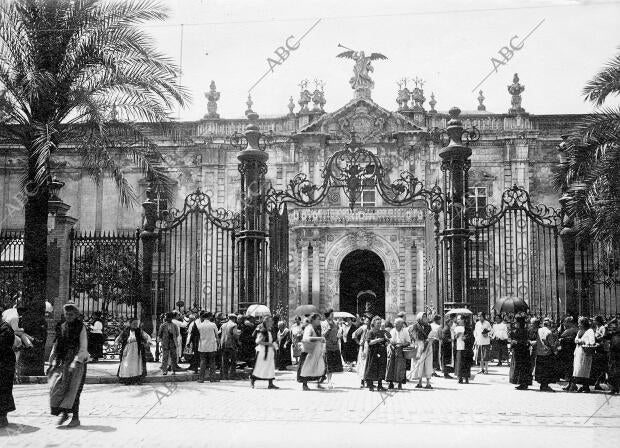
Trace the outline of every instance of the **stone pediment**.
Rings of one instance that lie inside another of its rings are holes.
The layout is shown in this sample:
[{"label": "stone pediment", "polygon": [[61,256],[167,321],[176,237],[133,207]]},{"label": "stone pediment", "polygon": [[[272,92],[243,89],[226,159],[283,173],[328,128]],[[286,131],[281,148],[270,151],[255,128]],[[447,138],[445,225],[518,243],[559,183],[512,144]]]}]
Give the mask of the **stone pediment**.
[{"label": "stone pediment", "polygon": [[383,135],[388,135],[395,132],[424,130],[407,117],[397,112],[389,111],[370,100],[363,98],[355,99],[336,111],[322,116],[316,121],[309,124],[300,130],[299,134],[310,133],[319,133],[326,134],[335,139],[349,139],[352,129],[355,133],[357,140],[363,142],[377,139]]}]

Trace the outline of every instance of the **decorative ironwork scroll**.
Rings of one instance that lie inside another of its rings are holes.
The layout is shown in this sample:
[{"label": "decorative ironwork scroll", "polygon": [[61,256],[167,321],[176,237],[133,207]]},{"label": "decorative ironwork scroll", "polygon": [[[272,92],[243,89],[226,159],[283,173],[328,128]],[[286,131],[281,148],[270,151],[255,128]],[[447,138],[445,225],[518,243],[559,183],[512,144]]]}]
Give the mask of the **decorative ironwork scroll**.
[{"label": "decorative ironwork scroll", "polygon": [[186,197],[183,209],[172,208],[162,212],[160,218],[157,222],[157,228],[161,230],[169,230],[178,226],[186,219],[189,214],[197,212],[204,214],[206,218],[218,227],[224,230],[234,230],[240,227],[240,219],[239,214],[223,208],[213,208],[211,204],[211,198],[206,194],[197,189]]},{"label": "decorative ironwork scroll", "polygon": [[351,210],[359,203],[364,188],[375,187],[379,194],[385,202],[391,205],[407,205],[419,200],[424,200],[431,211],[441,209],[442,197],[440,188],[437,184],[429,190],[424,188],[424,184],[410,172],[402,172],[397,179],[391,182],[378,156],[366,149],[355,139],[355,132],[351,132],[351,139],[346,143],[345,148],[334,153],[327,161],[321,173],[323,182],[318,185],[313,183],[305,173],[299,173],[290,180],[286,190],[282,191],[270,188],[267,193],[266,200],[268,209],[280,208],[283,202],[290,202],[302,207],[311,207],[319,204],[326,198],[332,189],[341,189],[347,197]]}]

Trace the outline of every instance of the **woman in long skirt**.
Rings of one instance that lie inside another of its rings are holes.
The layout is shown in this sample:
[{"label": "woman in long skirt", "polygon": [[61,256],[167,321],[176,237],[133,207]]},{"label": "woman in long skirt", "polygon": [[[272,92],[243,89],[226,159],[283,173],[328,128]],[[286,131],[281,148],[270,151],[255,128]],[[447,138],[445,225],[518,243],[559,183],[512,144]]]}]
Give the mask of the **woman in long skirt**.
[{"label": "woman in long skirt", "polygon": [[326,377],[325,348],[325,339],[322,334],[320,315],[316,313],[310,316],[309,323],[305,328],[302,341],[303,347],[297,374],[297,381],[302,383],[304,392],[310,389],[307,384],[310,381],[317,381],[317,388],[322,389],[321,383]]},{"label": "woman in long skirt", "polygon": [[143,378],[147,376],[146,365],[146,352],[150,344],[150,338],[140,327],[140,321],[136,318],[130,319],[130,327],[123,330],[115,341],[115,345],[120,345],[121,349],[121,358],[117,375],[121,383],[126,384],[140,384]]},{"label": "woman in long skirt", "polygon": [[578,322],[579,328],[577,335],[575,339],[576,346],[574,354],[573,373],[573,380],[574,384],[581,384],[581,386],[578,390],[578,392],[590,392],[590,377],[592,362],[592,354],[588,353],[584,350],[583,346],[593,346],[595,343],[595,333],[590,327],[590,323],[588,317],[581,317]]},{"label": "woman in long skirt", "polygon": [[86,367],[89,356],[87,349],[88,343],[87,331],[83,321],[78,318],[79,310],[73,303],[68,303],[63,306],[65,322],[60,326],[56,341],[52,348],[49,362],[50,406],[52,415],[60,415],[58,425],[62,425],[68,418],[68,413],[73,415],[68,427],[76,427],[80,425],[79,416],[79,409],[80,397],[86,377]]},{"label": "woman in long skirt", "polygon": [[423,378],[426,378],[426,389],[432,389],[430,380],[434,372],[433,363],[433,347],[429,335],[431,331],[431,326],[429,325],[426,313],[421,312],[416,315],[416,322],[411,328],[411,336],[417,348],[415,363],[412,366],[412,377],[419,380],[415,388],[422,388]]},{"label": "woman in long skirt", "polygon": [[7,414],[16,410],[13,395],[12,395],[16,364],[16,357],[13,348],[15,341],[15,334],[11,326],[6,322],[0,319],[0,428],[7,427],[8,423]]},{"label": "woman in long skirt", "polygon": [[509,379],[512,384],[517,384],[516,390],[526,390],[532,383],[532,373],[530,353],[530,342],[528,329],[526,327],[526,320],[524,316],[518,316],[516,319],[516,325],[514,330],[510,334],[509,339],[511,347],[512,356],[511,358]]},{"label": "woman in long skirt", "polygon": [[366,361],[365,342],[366,335],[369,329],[370,323],[369,319],[365,316],[362,320],[362,324],[356,330],[353,335],[353,338],[358,346],[358,352],[356,364],[356,369],[358,378],[360,381],[360,387],[364,389],[364,377]]},{"label": "woman in long skirt", "polygon": [[331,377],[333,373],[338,373],[343,372],[342,357],[339,344],[339,329],[338,325],[333,318],[333,310],[329,309],[324,314],[326,319],[323,323],[322,330],[322,334],[325,339],[325,355],[327,367],[327,379],[331,388]]},{"label": "woman in long skirt", "polygon": [[341,340],[342,352],[342,356],[344,361],[348,366],[349,371],[351,371],[352,364],[356,363],[359,350],[358,351],[358,346],[353,336],[357,328],[353,324],[351,318],[346,318],[344,323],[341,328],[342,332]]},{"label": "woman in long skirt", "polygon": [[278,324],[277,341],[278,347],[277,364],[279,370],[286,370],[288,366],[292,364],[291,355],[291,334],[290,330],[286,326],[286,321],[279,321]]},{"label": "woman in long skirt", "polygon": [[374,386],[373,382],[377,380],[378,384],[377,390],[381,391],[384,390],[382,382],[385,378],[387,363],[387,345],[390,339],[390,334],[386,331],[381,329],[382,320],[379,316],[375,316],[372,320],[371,324],[371,328],[366,335],[366,362],[364,376],[367,386],[370,391],[374,391]]},{"label": "woman in long skirt", "polygon": [[250,379],[252,389],[256,380],[264,380],[268,381],[268,389],[279,389],[279,387],[273,384],[275,377],[275,355],[277,348],[277,343],[274,343],[272,333],[273,320],[271,316],[266,316],[261,325],[257,328],[256,345],[256,357],[253,370]]},{"label": "woman in long skirt", "polygon": [[620,391],[620,332],[616,323],[613,327],[608,329],[607,335],[610,339],[609,344],[609,374],[610,394],[618,394]]},{"label": "woman in long skirt", "polygon": [[453,363],[452,354],[453,350],[452,345],[452,332],[451,328],[453,321],[453,316],[448,315],[443,326],[441,331],[440,350],[441,361],[440,363],[444,378],[450,379],[454,378],[449,374],[455,370],[449,365]]},{"label": "woman in long skirt", "polygon": [[291,353],[293,360],[294,364],[297,365],[301,356],[302,350],[303,329],[300,316],[296,316],[294,323],[291,327],[290,331],[291,337]]},{"label": "woman in long skirt", "polygon": [[605,383],[607,374],[608,362],[608,341],[606,337],[605,339],[607,328],[604,324],[604,320],[602,316],[595,316],[594,321],[593,330],[595,334],[595,343],[598,345],[592,357],[592,366],[590,376],[590,381],[594,386],[594,390],[602,390],[600,383]]},{"label": "woman in long skirt", "polygon": [[459,383],[469,384],[469,380],[471,375],[471,367],[473,364],[473,351],[474,337],[472,328],[467,317],[459,317],[457,320],[457,325],[455,329],[456,349],[456,354],[455,369]]},{"label": "woman in long skirt", "polygon": [[103,352],[103,348],[105,340],[105,337],[103,333],[103,321],[102,317],[101,312],[94,312],[93,319],[90,325],[90,331],[88,337],[88,342],[89,346],[88,349],[90,356],[91,354],[92,361],[96,362],[104,357]]},{"label": "woman in long skirt", "polygon": [[406,328],[404,328],[404,320],[401,318],[396,318],[394,324],[394,328],[390,330],[390,342],[387,348],[387,357],[386,380],[389,384],[388,389],[394,389],[394,382],[398,382],[398,389],[402,389],[402,385],[406,380],[406,364],[403,352],[403,348],[409,346],[411,342],[409,334]]},{"label": "woman in long skirt", "polygon": [[572,317],[565,317],[564,324],[565,330],[559,335],[558,370],[561,378],[568,380],[569,384],[563,390],[568,390],[572,388],[576,391],[576,387],[571,383],[573,367],[575,347],[576,347],[575,341],[578,331],[577,326]]}]

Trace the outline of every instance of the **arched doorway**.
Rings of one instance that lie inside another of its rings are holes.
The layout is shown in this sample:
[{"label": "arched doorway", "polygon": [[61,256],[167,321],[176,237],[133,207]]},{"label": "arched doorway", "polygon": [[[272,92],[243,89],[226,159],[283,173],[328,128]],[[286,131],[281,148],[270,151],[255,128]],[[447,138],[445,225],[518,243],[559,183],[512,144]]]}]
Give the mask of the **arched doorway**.
[{"label": "arched doorway", "polygon": [[[347,255],[343,260],[340,267],[340,311],[345,311],[354,314],[363,314],[365,311],[365,302],[369,300],[374,315],[385,316],[385,279],[384,272],[385,268],[382,260],[375,252],[368,250],[354,250]],[[363,291],[373,291],[377,298],[371,298],[371,294],[362,295],[358,303],[358,294]]]}]

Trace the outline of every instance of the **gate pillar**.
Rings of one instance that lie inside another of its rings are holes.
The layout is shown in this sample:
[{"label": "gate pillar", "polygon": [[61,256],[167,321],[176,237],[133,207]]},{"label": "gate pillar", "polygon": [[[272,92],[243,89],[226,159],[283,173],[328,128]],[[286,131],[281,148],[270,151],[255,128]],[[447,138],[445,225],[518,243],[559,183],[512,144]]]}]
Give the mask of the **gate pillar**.
[{"label": "gate pillar", "polygon": [[269,156],[259,145],[262,135],[255,121],[259,116],[253,112],[249,112],[248,117],[251,123],[246,127],[245,136],[248,145],[236,156],[240,162],[239,169],[241,176],[241,230],[236,234],[239,268],[239,306],[243,309],[254,303],[267,304],[267,213],[265,201],[265,175],[267,171],[267,161]]},{"label": "gate pillar", "polygon": [[444,174],[444,190],[446,197],[444,213],[446,217],[445,228],[443,235],[446,246],[450,248],[447,271],[443,273],[450,278],[451,301],[455,304],[451,307],[463,307],[467,301],[466,286],[466,246],[469,235],[467,220],[466,199],[468,188],[468,172],[471,164],[470,157],[472,153],[471,149],[461,141],[465,131],[459,117],[461,110],[454,106],[449,112],[451,118],[448,122],[446,131],[450,139],[449,144],[438,152],[442,160],[441,167]]},{"label": "gate pillar", "polygon": [[562,249],[565,272],[565,293],[566,301],[564,310],[557,309],[560,316],[563,310],[568,315],[576,317],[580,315],[584,310],[580,309],[577,298],[575,257],[576,249],[576,231],[574,228],[574,218],[567,214],[565,208],[565,204],[571,198],[566,192],[560,199],[562,206],[562,228],[560,232],[560,237],[562,244]]},{"label": "gate pillar", "polygon": [[[144,326],[144,331],[151,335],[155,340],[157,328],[157,317],[154,313],[152,290],[152,274],[153,258],[157,234],[155,231],[157,216],[157,204],[151,199],[152,193],[149,187],[146,192],[147,199],[142,204],[144,211],[144,220],[140,237],[142,244],[142,278],[140,294],[142,315],[141,320]],[[146,351],[147,361],[153,361],[151,351]]]}]

